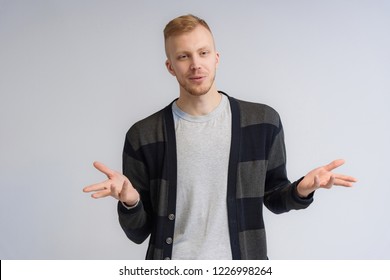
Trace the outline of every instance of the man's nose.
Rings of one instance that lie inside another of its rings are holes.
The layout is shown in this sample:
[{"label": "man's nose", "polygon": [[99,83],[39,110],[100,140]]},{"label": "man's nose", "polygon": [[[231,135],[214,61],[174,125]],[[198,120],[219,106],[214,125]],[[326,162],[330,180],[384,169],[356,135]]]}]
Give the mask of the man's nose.
[{"label": "man's nose", "polygon": [[191,70],[199,70],[201,67],[200,63],[198,58],[193,58],[192,61],[190,68],[191,66]]}]

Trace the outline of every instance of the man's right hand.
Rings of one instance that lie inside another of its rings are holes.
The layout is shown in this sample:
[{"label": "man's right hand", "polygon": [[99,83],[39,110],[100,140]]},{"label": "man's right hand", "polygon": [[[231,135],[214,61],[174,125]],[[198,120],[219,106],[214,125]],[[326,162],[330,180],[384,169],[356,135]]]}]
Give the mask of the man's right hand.
[{"label": "man's right hand", "polygon": [[139,194],[128,179],[127,177],[120,173],[112,170],[103,164],[99,162],[93,162],[94,167],[106,175],[108,179],[102,182],[91,185],[84,188],[83,191],[88,193],[92,192],[94,193],[90,196],[95,199],[111,196],[124,203],[128,206],[132,206],[136,204],[139,200]]}]

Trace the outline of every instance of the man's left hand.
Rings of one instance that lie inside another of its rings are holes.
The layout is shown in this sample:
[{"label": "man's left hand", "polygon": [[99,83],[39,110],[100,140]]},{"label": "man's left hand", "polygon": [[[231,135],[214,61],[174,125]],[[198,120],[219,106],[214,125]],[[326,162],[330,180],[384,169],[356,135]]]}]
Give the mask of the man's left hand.
[{"label": "man's left hand", "polygon": [[345,163],[345,161],[341,159],[333,161],[325,166],[319,167],[309,172],[299,184],[298,183],[297,189],[298,195],[303,198],[308,196],[311,193],[320,188],[330,189],[333,185],[347,187],[352,187],[357,180],[353,177],[341,174],[336,174],[331,171],[339,167]]}]

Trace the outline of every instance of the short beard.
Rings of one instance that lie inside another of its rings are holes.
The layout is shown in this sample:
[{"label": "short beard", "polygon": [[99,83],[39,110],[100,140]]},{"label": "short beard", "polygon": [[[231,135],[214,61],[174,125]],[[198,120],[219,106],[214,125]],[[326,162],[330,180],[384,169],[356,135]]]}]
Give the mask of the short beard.
[{"label": "short beard", "polygon": [[180,86],[186,90],[190,95],[195,96],[202,96],[208,93],[212,87],[215,81],[215,75],[216,77],[215,73],[214,76],[210,84],[207,88],[202,90],[202,88],[198,90],[196,89],[198,88],[193,88],[184,84],[179,81]]}]

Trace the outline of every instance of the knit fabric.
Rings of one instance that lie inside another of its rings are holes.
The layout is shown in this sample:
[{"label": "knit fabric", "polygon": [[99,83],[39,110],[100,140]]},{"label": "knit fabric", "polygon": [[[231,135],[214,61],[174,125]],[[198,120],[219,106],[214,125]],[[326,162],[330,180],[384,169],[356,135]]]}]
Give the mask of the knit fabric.
[{"label": "knit fabric", "polygon": [[[227,202],[230,243],[233,259],[267,259],[266,237],[263,219],[263,204],[272,212],[279,214],[294,209],[303,209],[309,206],[313,200],[313,194],[304,199],[297,197],[296,188],[299,181],[292,183],[287,179],[286,164],[286,157],[282,124],[278,112],[266,105],[242,101],[228,96],[232,115],[232,133],[228,172],[227,191]],[[142,243],[150,236],[146,259],[170,259],[172,255],[173,238],[176,214],[177,168],[177,164],[175,130],[171,104],[160,111],[133,125],[127,133],[123,153],[123,172],[129,179],[140,194],[141,200],[135,208],[127,210],[122,204],[118,203],[119,222],[128,238],[136,243]]]}]

